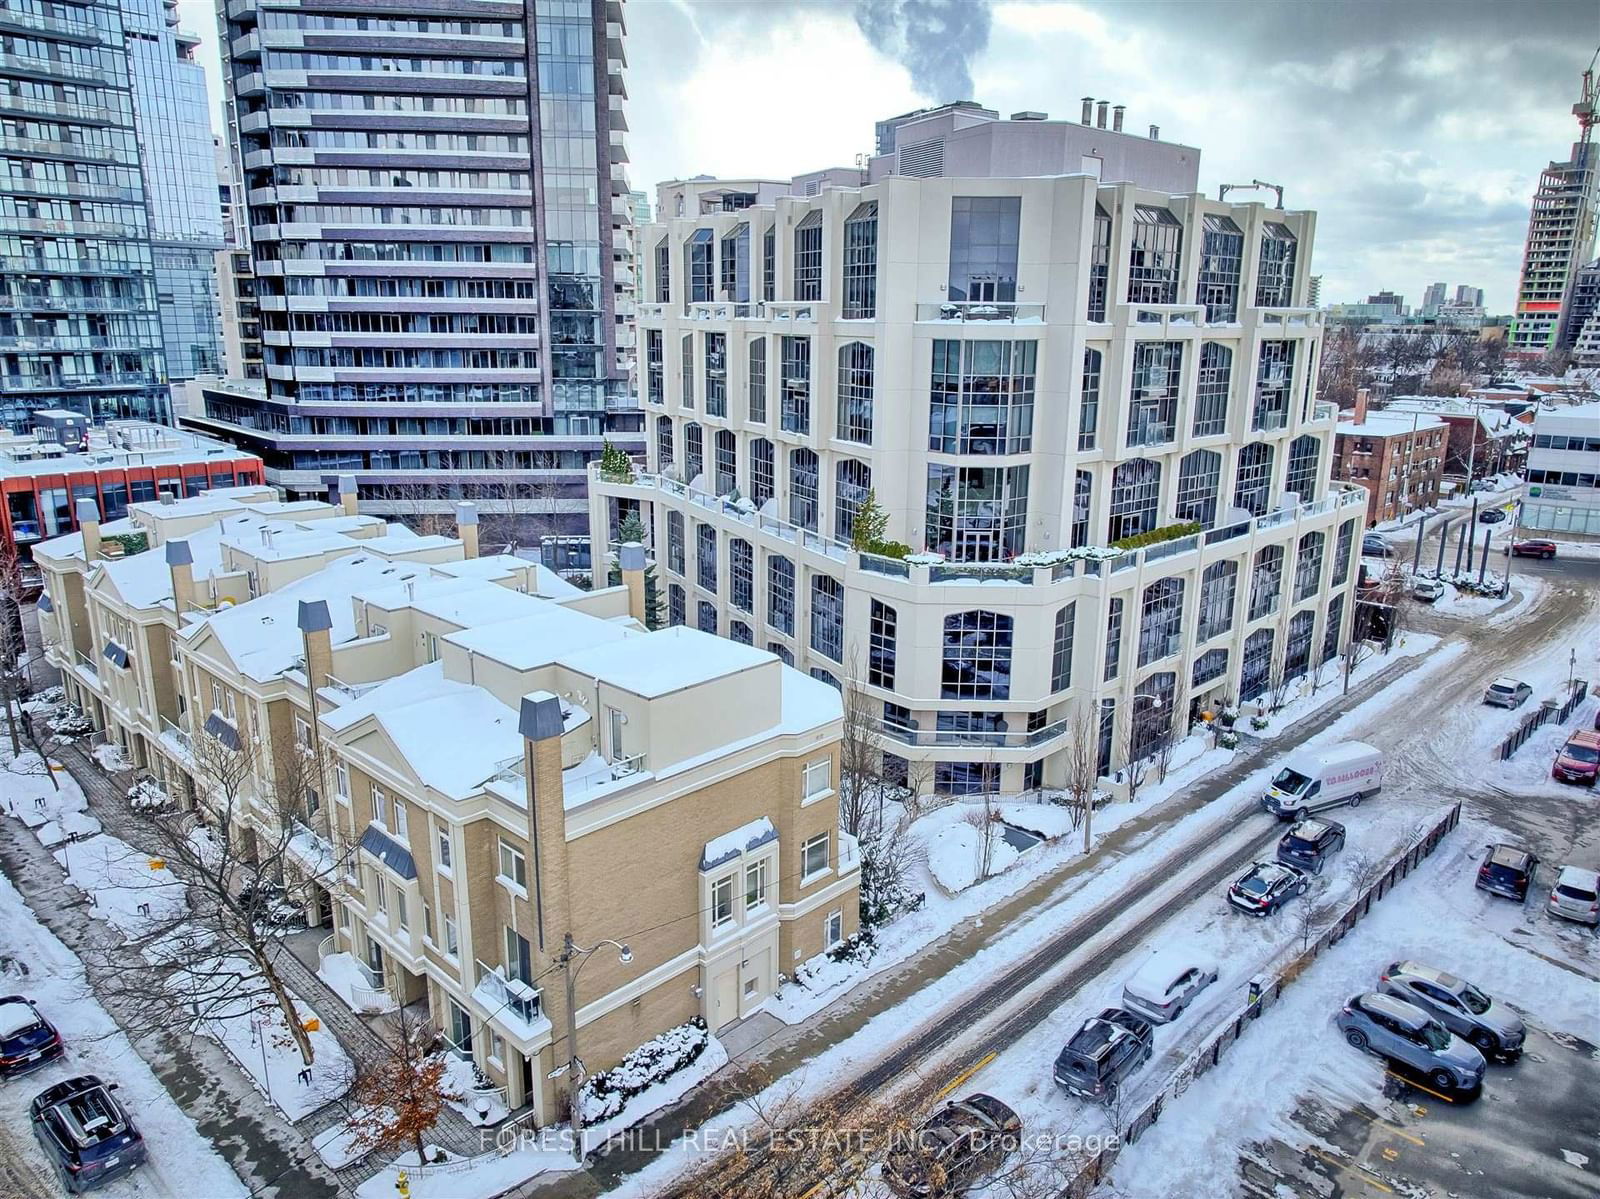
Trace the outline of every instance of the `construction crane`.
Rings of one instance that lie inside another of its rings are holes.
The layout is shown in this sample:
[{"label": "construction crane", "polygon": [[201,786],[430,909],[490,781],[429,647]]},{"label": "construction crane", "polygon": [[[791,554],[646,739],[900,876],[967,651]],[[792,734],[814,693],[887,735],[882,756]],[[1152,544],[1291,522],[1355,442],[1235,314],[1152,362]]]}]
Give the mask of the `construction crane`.
[{"label": "construction crane", "polygon": [[1597,98],[1594,83],[1595,68],[1600,59],[1600,49],[1597,49],[1582,77],[1582,86],[1580,100],[1573,106],[1572,111],[1580,126],[1580,145],[1586,146],[1590,143],[1592,131],[1596,121]]},{"label": "construction crane", "polygon": [[[1219,201],[1225,200],[1229,192],[1235,190],[1269,189],[1275,191],[1277,202],[1276,207],[1281,210],[1284,206],[1283,186],[1259,180],[1253,180],[1248,184],[1225,184],[1219,185]],[[1593,107],[1591,103],[1591,112]]]}]

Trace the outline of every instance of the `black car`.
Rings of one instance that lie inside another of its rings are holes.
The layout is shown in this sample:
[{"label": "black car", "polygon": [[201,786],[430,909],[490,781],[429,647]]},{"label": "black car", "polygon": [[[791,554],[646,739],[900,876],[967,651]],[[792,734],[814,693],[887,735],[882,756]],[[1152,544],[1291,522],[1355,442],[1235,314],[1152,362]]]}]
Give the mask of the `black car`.
[{"label": "black car", "polygon": [[1345,848],[1346,830],[1341,823],[1318,817],[1311,817],[1294,824],[1280,840],[1277,847],[1277,861],[1314,874],[1320,874],[1330,857]]},{"label": "black car", "polygon": [[1394,554],[1393,548],[1382,535],[1370,533],[1363,536],[1361,555],[1387,558]]},{"label": "black car", "polygon": [[1059,1053],[1054,1069],[1054,1080],[1066,1091],[1084,1098],[1114,1103],[1124,1078],[1149,1060],[1153,1051],[1153,1028],[1150,1022],[1125,1009],[1113,1007],[1102,1010],[1097,1016],[1087,1019]]},{"label": "black car", "polygon": [[1500,844],[1487,846],[1488,853],[1479,869],[1475,885],[1478,889],[1520,902],[1526,901],[1539,861],[1530,851],[1511,845]]},{"label": "black car", "polygon": [[1503,508],[1487,508],[1480,512],[1478,518],[1480,523],[1490,524],[1503,522],[1508,516]]},{"label": "black car", "polygon": [[1290,899],[1303,893],[1309,884],[1309,874],[1296,867],[1275,861],[1255,863],[1247,874],[1231,885],[1228,894],[1228,903],[1236,909],[1252,915],[1265,916],[1274,913]]},{"label": "black car", "polygon": [[988,1094],[979,1093],[941,1107],[912,1134],[899,1140],[890,1148],[883,1170],[883,1179],[896,1194],[913,1199],[944,1199],[974,1188],[1021,1144],[1021,1119],[1009,1106]]},{"label": "black car", "polygon": [[95,1075],[83,1075],[56,1084],[34,1097],[30,1109],[33,1130],[67,1192],[75,1194],[94,1189],[137,1168],[148,1157],[144,1140],[112,1093],[117,1085],[104,1083]]},{"label": "black car", "polygon": [[57,1031],[30,1000],[20,995],[0,997],[0,1077],[14,1077],[39,1068],[63,1055],[64,1045]]}]

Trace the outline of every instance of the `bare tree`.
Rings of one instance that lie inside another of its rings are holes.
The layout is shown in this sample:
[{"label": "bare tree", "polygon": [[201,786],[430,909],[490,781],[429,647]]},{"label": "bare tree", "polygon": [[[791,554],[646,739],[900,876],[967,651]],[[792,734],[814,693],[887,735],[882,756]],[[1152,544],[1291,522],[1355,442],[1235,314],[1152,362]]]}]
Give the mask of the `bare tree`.
[{"label": "bare tree", "polygon": [[380,1056],[363,1064],[356,1077],[345,1125],[356,1148],[366,1151],[413,1147],[419,1163],[427,1162],[425,1136],[436,1125],[447,1098],[460,1098],[447,1090],[445,1056],[434,1051],[441,1039],[437,1029],[408,1006],[401,1006],[389,1019],[389,1035],[383,1038]]},{"label": "bare tree", "polygon": [[843,724],[840,746],[840,821],[842,829],[852,835],[859,835],[865,813],[874,803],[881,808],[879,704],[872,700],[854,680],[856,673],[853,660],[842,690]]},{"label": "bare tree", "polygon": [[991,876],[993,863],[993,837],[996,815],[992,793],[985,791],[981,799],[981,807],[966,812],[962,818],[965,823],[974,828],[977,834],[976,853],[976,877],[980,881]]},{"label": "bare tree", "polygon": [[909,819],[915,819],[924,809],[924,797],[931,793],[936,771],[935,763],[925,759],[908,759],[904,786],[906,790],[905,809]]},{"label": "bare tree", "polygon": [[1377,649],[1368,638],[1372,624],[1369,606],[1358,600],[1352,627],[1343,656],[1344,693],[1348,693],[1351,683],[1352,676],[1357,667],[1377,653]]},{"label": "bare tree", "polygon": [[1093,803],[1097,788],[1099,771],[1099,713],[1085,699],[1078,703],[1070,720],[1068,742],[1062,754],[1064,773],[1062,784],[1067,797],[1074,829],[1083,827],[1083,853],[1088,854],[1092,847]]},{"label": "bare tree", "polygon": [[1306,891],[1301,895],[1293,913],[1292,928],[1299,934],[1303,952],[1309,948],[1309,942],[1330,914],[1328,907],[1320,901],[1326,890],[1326,881],[1319,876],[1313,876],[1309,881]]},{"label": "bare tree", "polygon": [[1122,772],[1126,782],[1128,802],[1134,802],[1147,777],[1151,762],[1147,750],[1147,740],[1144,732],[1146,719],[1137,710],[1137,701],[1121,705],[1117,721],[1120,736],[1119,740],[1125,763]]}]

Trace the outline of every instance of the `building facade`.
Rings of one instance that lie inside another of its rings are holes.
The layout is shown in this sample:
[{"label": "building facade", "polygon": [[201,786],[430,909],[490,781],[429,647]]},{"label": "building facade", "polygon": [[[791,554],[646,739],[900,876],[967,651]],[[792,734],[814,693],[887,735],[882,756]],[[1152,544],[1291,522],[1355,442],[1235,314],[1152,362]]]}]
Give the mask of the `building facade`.
[{"label": "building facade", "polygon": [[1352,419],[1339,422],[1335,439],[1333,477],[1362,487],[1367,491],[1366,525],[1399,519],[1419,510],[1435,506],[1440,496],[1450,434],[1448,424],[1440,417],[1412,409],[1403,411],[1367,411],[1364,396],[1360,396]]},{"label": "building facade", "polygon": [[[622,511],[644,511],[671,620],[761,646],[882,708],[878,736],[890,771],[927,770],[936,791],[1059,785],[1075,713],[1099,728],[1101,773],[1111,773],[1218,700],[1260,702],[1274,681],[1300,676],[1340,650],[1353,606],[1351,564],[1365,493],[1328,485],[1335,412],[1313,396],[1322,318],[1304,304],[1315,216],[1101,183],[1091,175],[956,180],[889,175],[876,184],[663,221],[646,231],[639,338],[650,446],[645,469],[592,479],[591,539],[606,540]],[[886,518],[884,554],[854,546],[855,521],[869,492]],[[1171,537],[1120,551],[1113,542]]]},{"label": "building facade", "polygon": [[[86,506],[81,531],[38,547],[45,578],[39,630],[69,696],[175,802],[196,807],[219,834],[283,867],[282,883],[329,934],[319,953],[327,973],[360,978],[347,997],[360,1009],[421,1001],[455,1053],[474,1062],[509,1109],[528,1109],[535,1127],[561,1121],[570,1015],[588,1071],[607,1069],[644,1041],[699,1017],[714,1031],[752,1013],[792,971],[852,935],[858,926],[858,847],[838,826],[839,694],[769,655],[683,628],[646,633],[635,618],[644,595],[642,560],[620,586],[586,594],[525,559],[477,555],[475,514],[465,506],[458,537],[419,536],[355,510],[353,488],[334,504],[278,501],[272,489],[248,488],[131,507],[127,519],[101,524]],[[569,1013],[557,959],[568,936],[580,947],[620,941],[630,953],[599,952],[576,977],[576,1010]],[[112,559],[111,543],[135,547]]]},{"label": "building facade", "polygon": [[1593,256],[1600,199],[1600,149],[1588,141],[1575,143],[1568,161],[1550,162],[1540,178],[1533,201],[1508,351],[1531,359],[1574,340],[1579,332],[1566,320],[1577,270]]},{"label": "building facade", "polygon": [[1444,422],[1448,428],[1446,453],[1443,468],[1444,476],[1458,480],[1479,479],[1505,473],[1520,473],[1524,465],[1530,436],[1527,426],[1491,401],[1433,396],[1396,396],[1386,403],[1382,414],[1401,417],[1415,411]]},{"label": "building facade", "polygon": [[1540,409],[1535,415],[1522,502],[1518,518],[1519,528],[1531,532],[1600,537],[1600,402],[1574,406]]},{"label": "building facade", "polygon": [[225,55],[231,132],[242,170],[255,298],[261,317],[264,391],[205,392],[205,410],[189,417],[260,452],[273,479],[293,495],[321,495],[338,472],[355,472],[374,511],[449,518],[452,501],[464,496],[481,502],[486,522],[512,513],[543,532],[582,531],[584,467],[607,439],[637,450],[640,418],[630,391],[619,298],[630,294],[621,0],[469,0],[437,12],[355,16],[343,6],[252,0],[227,6]]}]

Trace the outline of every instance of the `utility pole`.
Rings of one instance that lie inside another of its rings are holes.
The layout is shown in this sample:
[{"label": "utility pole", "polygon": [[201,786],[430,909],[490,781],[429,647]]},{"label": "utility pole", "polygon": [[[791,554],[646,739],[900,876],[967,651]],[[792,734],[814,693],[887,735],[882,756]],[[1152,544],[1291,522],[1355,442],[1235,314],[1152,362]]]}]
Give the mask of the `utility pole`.
[{"label": "utility pole", "polygon": [[[618,960],[625,965],[632,961],[632,952],[626,944],[606,939],[588,948],[578,947],[569,931],[564,936],[564,943],[556,962],[563,972],[565,985],[568,1061],[564,1069],[568,1077],[568,1107],[575,1162],[582,1163],[584,1155],[581,1103],[581,1089],[586,1071],[578,1053],[578,1033],[576,993],[577,975],[592,954],[603,946],[609,945],[618,949]],[[561,1071],[552,1071],[552,1077]]]}]

